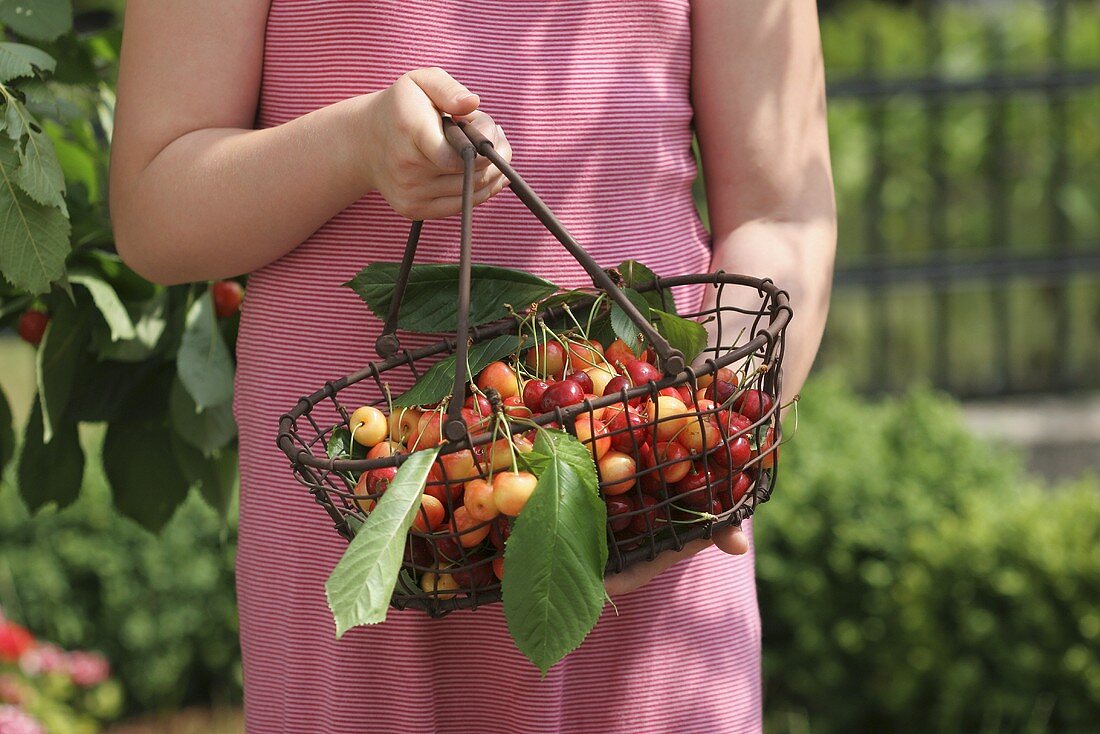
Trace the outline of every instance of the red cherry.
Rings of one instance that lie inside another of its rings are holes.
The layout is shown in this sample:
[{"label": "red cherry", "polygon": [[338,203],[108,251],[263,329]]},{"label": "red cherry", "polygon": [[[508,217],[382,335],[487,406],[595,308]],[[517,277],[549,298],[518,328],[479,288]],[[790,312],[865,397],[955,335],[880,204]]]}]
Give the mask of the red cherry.
[{"label": "red cherry", "polygon": [[503,406],[505,414],[510,417],[521,418],[529,418],[533,416],[533,412],[530,408],[526,406],[522,399],[517,396],[513,396],[503,400]]},{"label": "red cherry", "polygon": [[714,459],[719,465],[731,469],[739,469],[749,462],[752,457],[751,445],[747,437],[743,435],[726,442],[725,446],[719,446],[712,455]]},{"label": "red cherry", "polygon": [[238,282],[230,280],[214,282],[210,288],[214,303],[216,316],[220,318],[227,318],[240,310],[244,294],[244,289]]},{"label": "red cherry", "polygon": [[564,347],[554,339],[550,338],[546,341],[528,349],[525,356],[526,364],[538,374],[560,379],[564,373],[566,357]]},{"label": "red cherry", "polygon": [[474,435],[485,432],[488,422],[488,418],[479,414],[473,409],[463,407],[460,412],[470,434]]},{"label": "red cherry", "polygon": [[490,402],[484,395],[476,394],[472,394],[465,401],[464,406],[472,410],[478,415],[483,417],[490,415],[492,410]]},{"label": "red cherry", "polygon": [[752,422],[748,418],[741,414],[733,411],[725,411],[720,413],[718,421],[720,426],[724,428],[727,438],[741,432],[747,431],[752,426]]},{"label": "red cherry", "polygon": [[499,550],[503,550],[511,531],[511,525],[507,516],[503,515],[499,515],[493,522],[490,528],[490,540],[494,546]]},{"label": "red cherry", "polygon": [[626,364],[637,359],[630,347],[622,339],[617,339],[609,345],[605,351],[605,357],[610,364],[614,365],[618,363]]},{"label": "red cherry", "polygon": [[[617,376],[609,380],[604,391],[604,396],[615,396],[621,398],[622,390],[628,390],[633,386],[628,377],[624,376]],[[628,400],[628,405],[635,406],[639,405],[642,401],[642,397],[635,397]]]},{"label": "red cherry", "polygon": [[565,379],[575,381],[581,386],[584,393],[588,394],[593,393],[594,389],[591,377],[585,371],[576,371],[566,377]]},{"label": "red cherry", "polygon": [[632,519],[627,513],[632,512],[635,506],[632,498],[628,495],[613,496],[606,497],[605,501],[607,508],[608,521],[613,532],[620,532],[631,525]]},{"label": "red cherry", "polygon": [[737,383],[719,379],[715,379],[707,389],[705,395],[712,400],[723,406],[732,397],[737,393],[738,389]]},{"label": "red cherry", "polygon": [[761,390],[745,390],[731,404],[732,409],[742,414],[755,424],[770,412],[773,404],[771,396]]},{"label": "red cherry", "polygon": [[675,485],[674,490],[676,494],[685,495],[676,500],[677,504],[696,509],[705,509],[713,499],[708,497],[708,487],[713,487],[715,480],[715,472],[708,467],[704,468],[701,462],[697,462],[683,479]]},{"label": "red cherry", "polygon": [[723,478],[719,481],[720,486],[716,489],[716,495],[721,502],[723,510],[731,509],[752,489],[753,480],[746,472],[738,472],[728,477]]},{"label": "red cherry", "polygon": [[29,310],[22,313],[18,321],[17,328],[18,333],[23,340],[35,346],[39,345],[49,322],[50,318],[46,313],[34,310]]},{"label": "red cherry", "polygon": [[496,580],[489,557],[469,558],[464,563],[470,567],[462,569],[449,569],[448,571],[461,588],[468,592],[474,590],[482,590],[495,584]]},{"label": "red cherry", "polygon": [[608,431],[611,435],[611,447],[623,453],[633,454],[635,446],[640,446],[645,442],[647,435],[647,422],[635,408],[628,408],[627,410],[618,412],[607,425]]},{"label": "red cherry", "polygon": [[656,498],[650,495],[644,494],[641,497],[641,509],[645,510],[649,509],[633,516],[630,523],[630,529],[634,532],[639,534],[648,533],[659,528],[659,524],[658,514],[661,509],[656,506],[660,503]]},{"label": "red cherry", "polygon": [[558,407],[563,408],[580,403],[584,400],[584,392],[580,384],[572,380],[564,380],[550,385],[541,396],[540,403],[540,412],[546,412]]},{"label": "red cherry", "polygon": [[651,381],[655,382],[661,379],[661,372],[653,365],[647,362],[640,360],[634,360],[625,364],[625,369],[634,386],[641,386]]},{"label": "red cherry", "polygon": [[542,396],[549,387],[550,383],[546,381],[538,379],[532,379],[527,381],[524,387],[522,396],[524,405],[534,412],[541,412],[541,400]]}]

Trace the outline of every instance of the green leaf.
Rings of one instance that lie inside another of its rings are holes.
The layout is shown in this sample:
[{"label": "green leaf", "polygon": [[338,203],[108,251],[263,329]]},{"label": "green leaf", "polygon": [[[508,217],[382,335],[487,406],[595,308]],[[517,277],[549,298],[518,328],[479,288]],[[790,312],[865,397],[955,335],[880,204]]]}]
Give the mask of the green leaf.
[{"label": "green leaf", "polygon": [[396,475],[332,572],[325,586],[327,599],[336,624],[338,638],[354,626],[383,622],[400,570],[408,531],[420,506],[420,500],[429,472],[438,453],[438,447],[430,450],[414,452],[400,467]]},{"label": "green leaf", "polygon": [[[454,386],[456,363],[456,356],[452,354],[431,366],[411,388],[393,400],[394,406],[407,407],[435,403],[450,395]],[[520,345],[519,337],[513,335],[501,335],[487,342],[482,342],[472,345],[468,351],[468,361],[471,374],[475,376],[487,365],[517,351]]]},{"label": "green leaf", "polygon": [[75,306],[66,299],[59,298],[36,354],[36,377],[43,417],[43,442],[50,443],[55,428],[64,414],[69,402],[77,372],[83,364],[84,348],[88,339],[88,324],[90,317],[88,309]]},{"label": "green leaf", "polygon": [[505,549],[505,574],[502,586],[504,610],[510,632],[518,648],[544,673],[581,643],[598,621],[604,602],[603,571],[607,560],[606,507],[597,492],[597,478],[590,452],[573,437],[562,432],[540,431],[533,451],[525,455],[537,465],[538,485],[515,523]]},{"label": "green leaf", "polygon": [[[617,269],[622,277],[623,284],[627,287],[640,292],[646,286],[652,283],[657,279],[657,275],[645,265],[633,260],[627,260],[620,264]],[[655,290],[648,290],[640,294],[651,307],[657,309],[667,309],[660,292]],[[675,306],[670,297],[667,304],[675,311]]]},{"label": "green leaf", "polygon": [[43,205],[32,200],[14,181],[17,164],[16,152],[0,145],[0,271],[12,285],[35,294],[47,293],[51,283],[63,276],[65,259],[71,249],[69,238],[70,226],[66,215],[57,208]]},{"label": "green leaf", "polygon": [[83,270],[70,269],[68,275],[70,282],[85,287],[91,295],[92,299],[110,330],[111,341],[116,341],[132,339],[136,336],[133,323],[125,306],[112,286],[91,272]]},{"label": "green leaf", "polygon": [[105,322],[97,322],[93,328],[93,343],[100,358],[128,362],[138,362],[146,360],[156,352],[168,325],[165,313],[168,305],[167,291],[159,290],[154,297],[142,302],[124,305],[133,328],[133,338],[116,341],[112,340],[110,330]]},{"label": "green leaf", "polygon": [[326,444],[326,450],[328,458],[345,458],[360,459],[365,458],[368,448],[357,442],[352,442],[350,431],[344,427],[334,429]]},{"label": "green leaf", "polygon": [[[111,422],[126,412],[127,402],[136,387],[140,385],[156,367],[152,362],[131,363],[114,361],[95,361],[88,363],[82,363],[77,372],[65,413],[65,420],[79,422]],[[150,409],[147,403],[144,408]]]},{"label": "green leaf", "polygon": [[[402,302],[398,322],[399,329],[425,333],[454,332],[457,328],[458,266],[450,264],[413,265]],[[508,316],[503,304],[510,304],[519,312],[529,305],[558,291],[554,284],[522,271],[475,264],[472,268],[469,321],[472,327]],[[353,289],[381,319],[387,316],[399,267],[396,263],[375,262],[366,267],[345,285]]]},{"label": "green leaf", "polygon": [[683,318],[654,308],[651,313],[657,317],[656,327],[659,333],[667,339],[672,347],[679,350],[683,353],[686,363],[690,364],[707,346],[708,335],[704,326],[698,322]]},{"label": "green leaf", "polygon": [[29,125],[26,143],[19,150],[20,165],[13,175],[14,181],[37,203],[58,208],[66,213],[64,195],[65,189],[64,176],[51,140],[37,125]]},{"label": "green leaf", "polygon": [[198,486],[199,492],[204,501],[224,519],[228,517],[238,492],[238,452],[236,446],[228,446],[209,456],[205,456],[174,434],[172,442],[173,453],[189,483]]},{"label": "green leaf", "polygon": [[[610,320],[612,328],[616,336],[621,339],[630,347],[636,356],[640,356],[646,346],[642,333],[637,323],[617,304],[613,303],[611,307]],[[645,299],[638,292],[624,287],[623,292],[644,318],[648,319],[650,308]]]},{"label": "green leaf", "polygon": [[71,29],[73,20],[71,0],[0,0],[0,21],[21,36],[38,41],[51,41]]},{"label": "green leaf", "polygon": [[56,62],[49,54],[35,47],[23,44],[6,42],[0,42],[0,83],[9,81],[16,78],[33,76],[37,70],[52,72],[56,66]]},{"label": "green leaf", "polygon": [[204,408],[228,402],[233,396],[234,366],[228,349],[216,322],[212,297],[208,289],[195,300],[188,311],[177,358],[177,366],[180,379],[198,406]]},{"label": "green leaf", "polygon": [[109,425],[103,445],[102,454],[103,466],[112,489],[115,505],[120,513],[134,520],[150,531],[157,531],[169,520],[187,495],[191,482],[181,467],[172,449],[172,433],[163,422],[155,419],[143,418],[134,420],[118,420]]},{"label": "green leaf", "polygon": [[13,419],[9,403],[3,389],[0,389],[0,475],[14,454],[16,446],[14,434]]},{"label": "green leaf", "polygon": [[70,505],[79,495],[82,481],[85,459],[79,440],[76,423],[69,422],[56,426],[52,440],[47,444],[42,441],[43,431],[42,411],[36,400],[25,428],[20,454],[17,477],[21,495],[32,512],[53,501],[61,508]]},{"label": "green leaf", "polygon": [[195,403],[180,380],[176,379],[173,383],[169,398],[169,410],[172,426],[181,439],[200,451],[204,456],[209,457],[227,445],[237,435],[237,429],[234,419],[231,402],[201,409]]}]

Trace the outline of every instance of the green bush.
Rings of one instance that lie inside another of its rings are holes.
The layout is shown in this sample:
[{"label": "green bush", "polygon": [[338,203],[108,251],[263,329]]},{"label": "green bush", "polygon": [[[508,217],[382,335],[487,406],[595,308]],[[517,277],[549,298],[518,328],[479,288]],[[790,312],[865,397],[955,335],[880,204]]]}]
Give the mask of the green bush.
[{"label": "green bush", "polygon": [[950,398],[924,389],[880,404],[862,403],[836,381],[817,381],[800,404],[801,431],[783,453],[778,491],[757,522],[759,589],[764,631],[766,706],[772,731],[855,732],[1088,731],[1100,718],[1100,489],[1094,481],[1052,491],[1035,481],[1024,480],[1016,457],[967,433]]},{"label": "green bush", "polygon": [[[92,471],[79,500],[61,512],[44,511],[30,518],[11,485],[0,485],[0,603],[9,617],[26,624],[33,632],[60,644],[97,650],[109,656],[114,672],[126,689],[126,702],[131,711],[176,707],[187,702],[234,702],[240,695],[240,658],[234,586],[235,532],[193,493],[159,535],[152,535],[114,511],[105,482]],[[156,480],[149,481],[149,492],[157,491]]]}]

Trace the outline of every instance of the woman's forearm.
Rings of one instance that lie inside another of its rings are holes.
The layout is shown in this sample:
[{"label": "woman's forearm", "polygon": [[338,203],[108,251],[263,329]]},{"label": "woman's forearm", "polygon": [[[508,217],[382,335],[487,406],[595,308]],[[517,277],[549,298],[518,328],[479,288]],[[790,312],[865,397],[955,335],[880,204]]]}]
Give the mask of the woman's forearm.
[{"label": "woman's forearm", "polygon": [[245,273],[273,261],[298,245],[330,218],[370,190],[369,173],[355,165],[363,156],[351,154],[354,147],[371,144],[355,133],[354,120],[368,114],[375,94],[342,101],[278,126],[259,130],[217,128],[196,130],[176,138],[139,170],[112,172],[111,207],[118,251],[135,270],[152,280],[166,284],[219,278]]},{"label": "woman's forearm", "polygon": [[[713,250],[712,269],[770,278],[789,294],[794,317],[786,331],[783,367],[783,385],[784,401],[792,398],[801,390],[816,355],[823,332],[829,304],[835,248],[835,220],[828,216],[803,222],[750,221],[727,233],[716,235]],[[751,326],[749,318],[736,320],[728,316],[723,328],[726,335]],[[760,299],[749,293],[747,298],[739,299],[739,305],[755,309],[760,307]],[[730,297],[727,289],[723,299]]]}]

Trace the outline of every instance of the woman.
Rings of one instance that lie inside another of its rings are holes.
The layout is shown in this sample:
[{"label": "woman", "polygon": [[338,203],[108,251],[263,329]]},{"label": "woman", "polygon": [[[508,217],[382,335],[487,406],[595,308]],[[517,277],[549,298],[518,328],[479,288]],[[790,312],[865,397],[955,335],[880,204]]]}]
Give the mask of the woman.
[{"label": "woman", "polygon": [[[761,729],[760,641],[748,528],[658,559],[608,581],[619,614],[609,608],[585,644],[542,679],[512,646],[498,606],[433,621],[411,610],[336,641],[322,586],[344,545],[291,475],[273,440],[279,414],[326,378],[347,374],[369,360],[380,325],[342,284],[369,261],[399,259],[409,220],[445,218],[459,211],[460,163],[442,136],[439,114],[465,115],[491,137],[603,267],[634,257],[663,275],[722,269],[770,276],[790,290],[797,315],[789,334],[785,381],[791,395],[800,388],[816,352],[827,308],[835,234],[816,11],[812,0],[642,0],[635,2],[439,2],[435,0],[192,0],[170,3],[130,0],[127,7],[112,166],[111,200],[119,251],[138,272],[160,283],[175,283],[252,273],[239,337],[236,412],[240,430],[242,486],[238,577],[247,718],[249,732],[653,732],[749,732]],[[474,237],[476,261],[532,270],[564,286],[586,283],[582,270],[504,188],[501,173],[480,161]],[[422,261],[456,260],[457,221],[427,222],[417,257]],[[713,235],[708,235],[692,208],[693,131],[700,142]]]}]

